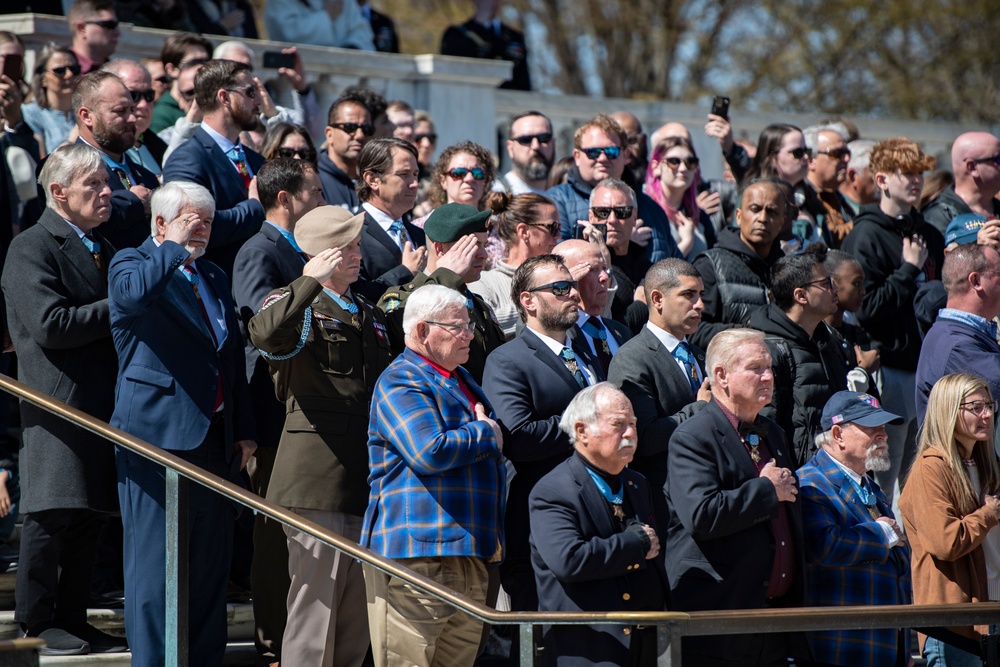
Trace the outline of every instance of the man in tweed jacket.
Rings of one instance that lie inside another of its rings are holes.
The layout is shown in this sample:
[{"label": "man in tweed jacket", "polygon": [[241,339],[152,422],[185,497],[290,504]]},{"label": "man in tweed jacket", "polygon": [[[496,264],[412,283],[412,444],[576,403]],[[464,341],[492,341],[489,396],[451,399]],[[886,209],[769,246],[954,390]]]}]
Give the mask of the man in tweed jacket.
[{"label": "man in tweed jacket", "polygon": [[[486,602],[487,564],[501,560],[504,468],[501,430],[480,387],[460,365],[467,360],[473,334],[464,295],[441,285],[424,285],[410,295],[403,321],[406,349],[382,374],[375,388],[369,430],[370,497],[362,528],[361,545],[480,602]],[[373,654],[376,667],[473,665],[480,640],[483,623],[366,565],[364,569]]]},{"label": "man in tweed jacket", "polygon": [[[821,424],[825,431],[817,439],[822,448],[798,471],[806,551],[806,606],[899,605],[912,603],[908,547],[885,496],[869,472],[886,470],[889,463],[885,424],[901,421],[901,417],[882,410],[874,397],[842,390],[831,397],[824,408]],[[829,665],[908,665],[909,655],[909,629],[816,631],[808,635],[815,659]]]}]

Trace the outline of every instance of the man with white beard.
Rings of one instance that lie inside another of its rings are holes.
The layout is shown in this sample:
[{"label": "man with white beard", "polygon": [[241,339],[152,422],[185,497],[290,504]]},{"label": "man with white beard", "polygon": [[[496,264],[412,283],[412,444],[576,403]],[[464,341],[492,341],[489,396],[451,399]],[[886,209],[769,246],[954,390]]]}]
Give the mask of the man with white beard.
[{"label": "man with white beard", "polygon": [[[824,431],[815,439],[820,450],[798,471],[806,558],[805,606],[882,605],[911,604],[909,549],[885,495],[869,472],[885,471],[891,466],[885,425],[902,421],[901,417],[883,410],[874,396],[842,390],[833,395],[824,406],[821,424]],[[812,632],[808,635],[815,659],[823,664],[848,665],[907,665],[909,658],[909,629],[886,629]]]}]

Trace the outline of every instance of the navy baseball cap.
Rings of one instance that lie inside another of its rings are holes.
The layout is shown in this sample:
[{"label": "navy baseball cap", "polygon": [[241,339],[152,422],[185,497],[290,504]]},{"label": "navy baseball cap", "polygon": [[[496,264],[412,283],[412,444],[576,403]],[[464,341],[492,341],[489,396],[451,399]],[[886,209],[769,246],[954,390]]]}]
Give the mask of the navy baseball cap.
[{"label": "navy baseball cap", "polygon": [[973,213],[965,213],[954,217],[947,227],[945,234],[945,240],[946,246],[956,243],[961,244],[973,243],[977,241],[977,236],[979,231],[984,225],[988,221],[986,217]]},{"label": "navy baseball cap", "polygon": [[899,424],[904,421],[902,417],[884,410],[880,406],[878,399],[870,394],[846,391],[836,392],[827,402],[823,410],[821,425],[825,432],[837,424],[852,423],[867,427],[874,427],[892,423]]}]

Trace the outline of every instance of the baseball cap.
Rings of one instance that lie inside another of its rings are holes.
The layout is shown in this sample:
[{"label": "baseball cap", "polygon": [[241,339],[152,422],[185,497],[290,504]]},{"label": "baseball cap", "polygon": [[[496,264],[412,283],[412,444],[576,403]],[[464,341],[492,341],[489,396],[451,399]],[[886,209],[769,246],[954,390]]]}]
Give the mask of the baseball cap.
[{"label": "baseball cap", "polygon": [[956,242],[959,245],[976,242],[978,232],[987,221],[987,218],[981,215],[973,213],[965,213],[954,217],[947,227],[945,234],[945,242],[946,246]]},{"label": "baseball cap", "polygon": [[837,424],[852,423],[867,427],[881,426],[887,424],[899,424],[904,421],[902,417],[882,409],[877,398],[869,394],[849,391],[836,392],[827,402],[823,410],[821,424],[825,432]]}]

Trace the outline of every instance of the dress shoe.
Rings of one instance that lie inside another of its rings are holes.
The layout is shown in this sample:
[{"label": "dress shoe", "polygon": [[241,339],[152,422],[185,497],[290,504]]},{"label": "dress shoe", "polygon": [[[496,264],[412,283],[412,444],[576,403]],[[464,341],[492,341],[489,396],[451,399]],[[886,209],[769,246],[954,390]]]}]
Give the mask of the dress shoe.
[{"label": "dress shoe", "polygon": [[34,637],[44,640],[47,644],[39,650],[40,655],[58,656],[85,655],[90,653],[90,646],[88,642],[74,635],[63,629],[49,624],[40,624],[27,629],[22,625],[19,632],[21,637]]},{"label": "dress shoe", "polygon": [[110,591],[99,593],[92,593],[88,603],[91,608],[106,608],[110,609],[121,608],[124,606],[124,592],[120,590],[108,590]]},{"label": "dress shoe", "polygon": [[129,651],[128,643],[126,639],[106,633],[87,623],[71,625],[67,627],[74,635],[86,641],[90,646],[90,653],[94,654],[113,653],[120,653]]}]

